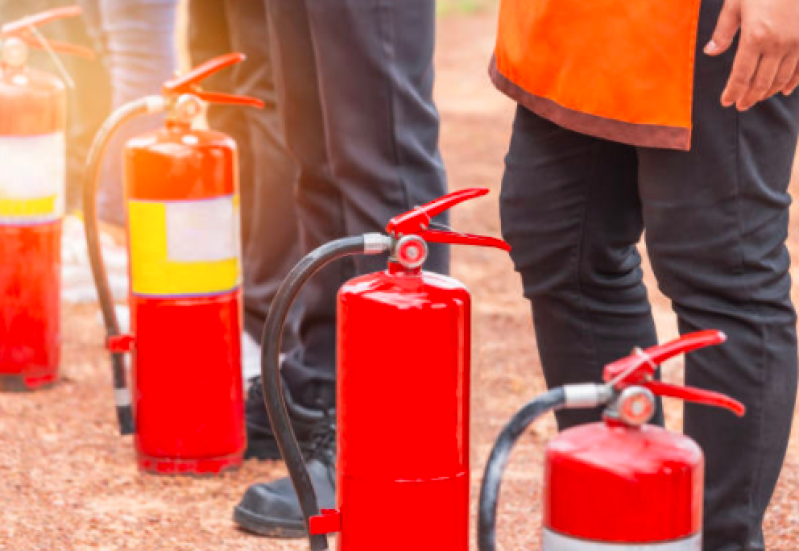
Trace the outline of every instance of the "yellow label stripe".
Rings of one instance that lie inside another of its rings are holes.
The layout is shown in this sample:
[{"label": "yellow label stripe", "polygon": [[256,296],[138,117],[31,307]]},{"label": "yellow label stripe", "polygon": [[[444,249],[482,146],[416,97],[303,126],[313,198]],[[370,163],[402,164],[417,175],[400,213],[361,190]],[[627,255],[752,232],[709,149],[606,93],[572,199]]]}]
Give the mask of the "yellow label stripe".
[{"label": "yellow label stripe", "polygon": [[0,217],[38,217],[52,215],[56,213],[58,195],[53,195],[47,197],[28,199],[16,199],[0,198]]}]

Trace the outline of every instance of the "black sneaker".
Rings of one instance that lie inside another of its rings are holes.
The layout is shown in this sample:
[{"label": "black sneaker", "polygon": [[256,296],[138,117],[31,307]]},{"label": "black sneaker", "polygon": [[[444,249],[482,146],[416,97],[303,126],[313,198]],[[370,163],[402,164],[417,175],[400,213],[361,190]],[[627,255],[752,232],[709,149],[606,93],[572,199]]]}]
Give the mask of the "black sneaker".
[{"label": "black sneaker", "polygon": [[[245,411],[247,435],[247,447],[245,451],[245,459],[253,458],[263,460],[268,460],[282,459],[270,423],[264,402],[261,378],[259,377],[251,381],[245,405]],[[284,395],[291,420],[293,429],[303,451],[309,446],[314,428],[327,418],[327,413],[320,409],[310,409],[293,401],[288,390],[284,384]]]},{"label": "black sneaker", "polygon": [[[306,536],[305,524],[296,494],[290,478],[286,477],[267,483],[253,485],[248,488],[240,503],[234,509],[233,519],[241,528],[259,535],[276,538],[301,538]],[[305,454],[308,458],[306,465],[321,508],[335,508],[335,425],[326,419],[315,426]]]}]

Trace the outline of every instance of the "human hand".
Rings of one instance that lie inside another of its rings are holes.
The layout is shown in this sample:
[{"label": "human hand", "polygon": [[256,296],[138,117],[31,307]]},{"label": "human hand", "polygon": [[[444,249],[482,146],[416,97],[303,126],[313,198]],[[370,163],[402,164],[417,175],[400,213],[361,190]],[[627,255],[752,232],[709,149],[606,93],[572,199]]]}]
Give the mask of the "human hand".
[{"label": "human hand", "polygon": [[705,47],[705,54],[716,56],[728,50],[740,29],[741,35],[731,74],[721,97],[722,106],[729,107],[735,104],[738,110],[743,111],[779,92],[789,96],[799,84],[799,0],[725,0],[713,37]]}]

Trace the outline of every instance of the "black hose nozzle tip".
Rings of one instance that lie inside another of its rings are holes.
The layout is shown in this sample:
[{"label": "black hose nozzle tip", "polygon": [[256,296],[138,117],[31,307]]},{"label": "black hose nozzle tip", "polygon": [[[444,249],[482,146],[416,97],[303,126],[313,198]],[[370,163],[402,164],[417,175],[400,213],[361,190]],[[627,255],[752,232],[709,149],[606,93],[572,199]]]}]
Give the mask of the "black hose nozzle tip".
[{"label": "black hose nozzle tip", "polygon": [[135,430],[132,408],[129,404],[125,406],[117,406],[117,415],[120,433],[122,436],[133,434]]}]

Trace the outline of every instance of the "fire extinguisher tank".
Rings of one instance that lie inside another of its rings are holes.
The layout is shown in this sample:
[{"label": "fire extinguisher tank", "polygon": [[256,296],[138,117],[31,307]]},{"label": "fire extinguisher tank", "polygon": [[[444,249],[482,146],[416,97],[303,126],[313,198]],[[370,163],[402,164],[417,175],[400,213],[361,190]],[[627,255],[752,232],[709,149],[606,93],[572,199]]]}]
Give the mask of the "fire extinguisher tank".
[{"label": "fire extinguisher tank", "polygon": [[568,429],[549,443],[547,447],[544,486],[544,549],[557,549],[574,545],[574,540],[612,542],[631,544],[674,542],[674,549],[691,550],[691,538],[699,539],[702,518],[703,456],[698,446],[689,438],[654,426],[632,427],[603,422]]},{"label": "fire extinguisher tank", "polygon": [[[391,262],[389,270],[350,280],[339,292],[338,315],[338,391],[337,400],[338,500],[342,520],[339,549],[358,551],[376,548],[407,551],[421,544],[428,549],[460,551],[468,550],[469,457],[470,297],[465,287],[454,279],[437,274],[405,269]],[[393,526],[390,537],[386,537],[387,526]]]},{"label": "fire extinguisher tank", "polygon": [[15,67],[4,64],[0,72],[0,257],[4,265],[0,273],[0,387],[13,390],[36,389],[57,380],[60,352],[61,236],[65,186],[65,87],[57,77],[22,66]]},{"label": "fire extinguisher tank", "polygon": [[159,472],[215,472],[240,463],[245,445],[242,382],[240,363],[241,307],[238,206],[235,142],[223,133],[192,128],[188,125],[169,121],[164,129],[128,141],[125,156],[131,266],[131,322],[136,341],[133,358],[133,388],[137,451],[142,469]]}]

